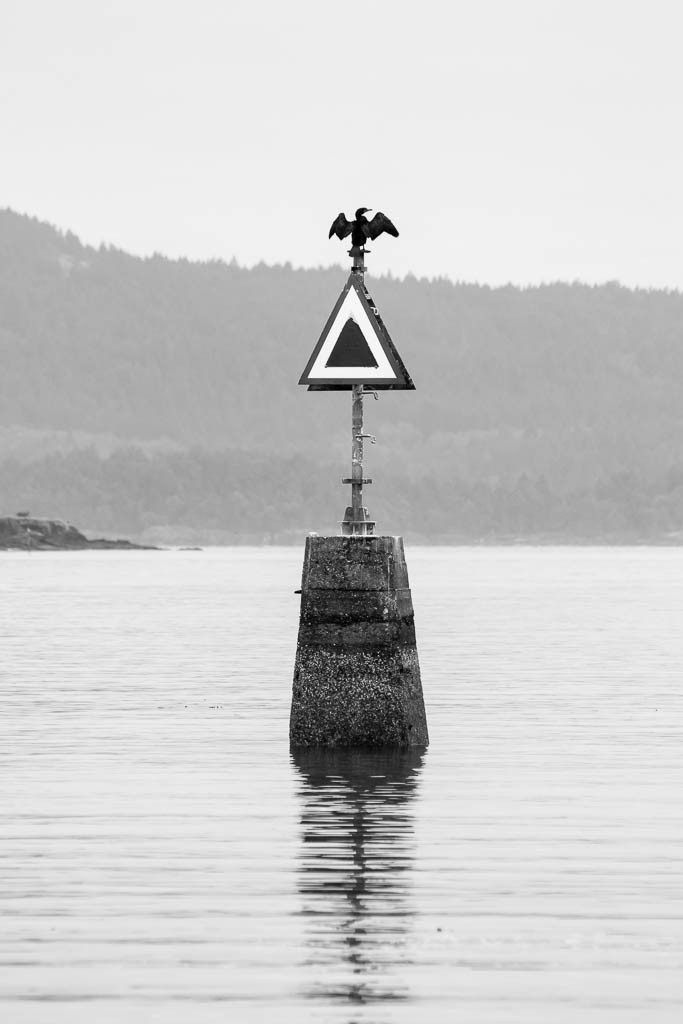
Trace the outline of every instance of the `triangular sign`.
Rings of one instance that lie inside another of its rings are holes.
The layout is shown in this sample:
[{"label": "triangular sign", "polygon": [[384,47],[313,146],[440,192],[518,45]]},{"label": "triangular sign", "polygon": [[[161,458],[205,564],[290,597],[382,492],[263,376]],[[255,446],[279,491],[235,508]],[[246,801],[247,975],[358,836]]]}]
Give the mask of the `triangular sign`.
[{"label": "triangular sign", "polygon": [[301,377],[299,384],[308,385],[310,390],[350,390],[353,385],[364,383],[378,389],[414,389],[414,385],[359,275],[351,273]]}]

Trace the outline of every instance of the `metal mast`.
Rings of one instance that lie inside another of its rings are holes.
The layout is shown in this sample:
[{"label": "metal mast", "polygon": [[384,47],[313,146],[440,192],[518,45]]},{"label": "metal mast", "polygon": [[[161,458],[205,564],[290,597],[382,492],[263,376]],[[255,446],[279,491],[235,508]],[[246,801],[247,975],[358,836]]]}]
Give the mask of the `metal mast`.
[{"label": "metal mast", "polygon": [[[366,438],[375,443],[374,436],[363,432],[363,397],[365,393],[372,393],[377,400],[379,394],[373,389],[366,390],[364,384],[353,384],[352,389],[352,444],[351,477],[343,480],[345,484],[351,484],[352,493],[351,505],[347,507],[342,526],[342,534],[346,536],[367,537],[374,533],[375,522],[369,518],[368,510],[363,505],[363,484],[372,484],[372,480],[363,478],[363,464],[364,442]],[[353,257],[352,273],[358,276],[363,285],[365,269],[364,257],[366,251],[364,247],[352,246],[348,254]]]}]

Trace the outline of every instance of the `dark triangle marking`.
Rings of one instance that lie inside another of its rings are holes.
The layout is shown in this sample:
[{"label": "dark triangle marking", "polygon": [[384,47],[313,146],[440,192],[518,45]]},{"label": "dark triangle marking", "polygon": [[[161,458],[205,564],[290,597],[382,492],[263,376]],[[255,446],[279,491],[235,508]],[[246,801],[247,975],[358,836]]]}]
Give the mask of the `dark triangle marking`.
[{"label": "dark triangle marking", "polygon": [[367,367],[377,368],[378,364],[359,326],[353,319],[348,318],[340,334],[326,363],[326,367]]}]

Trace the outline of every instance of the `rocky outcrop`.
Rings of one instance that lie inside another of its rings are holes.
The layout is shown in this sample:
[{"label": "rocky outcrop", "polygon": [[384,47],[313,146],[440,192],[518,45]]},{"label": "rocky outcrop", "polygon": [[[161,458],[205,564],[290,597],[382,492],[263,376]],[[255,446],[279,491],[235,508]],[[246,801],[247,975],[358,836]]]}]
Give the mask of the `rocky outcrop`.
[{"label": "rocky outcrop", "polygon": [[0,517],[0,550],[16,549],[25,550],[84,550],[88,549],[153,550],[157,549],[134,544],[128,540],[88,539],[74,526],[59,520],[40,519],[23,516]]}]

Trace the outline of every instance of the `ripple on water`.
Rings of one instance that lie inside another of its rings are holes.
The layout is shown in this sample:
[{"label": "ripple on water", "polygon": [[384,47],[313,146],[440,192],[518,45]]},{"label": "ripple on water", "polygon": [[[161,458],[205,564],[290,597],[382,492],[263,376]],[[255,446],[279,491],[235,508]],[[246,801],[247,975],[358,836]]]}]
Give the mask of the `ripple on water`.
[{"label": "ripple on water", "polygon": [[292,1020],[376,1024],[461,1019],[478,1024],[679,1021],[683,1008],[683,862],[681,665],[683,661],[683,552],[676,549],[414,549],[407,550],[432,747],[407,755],[288,753],[287,732],[301,565],[299,549],[220,549],[201,552],[0,553],[0,789],[2,796],[0,860],[0,1014],[13,1024]]}]

